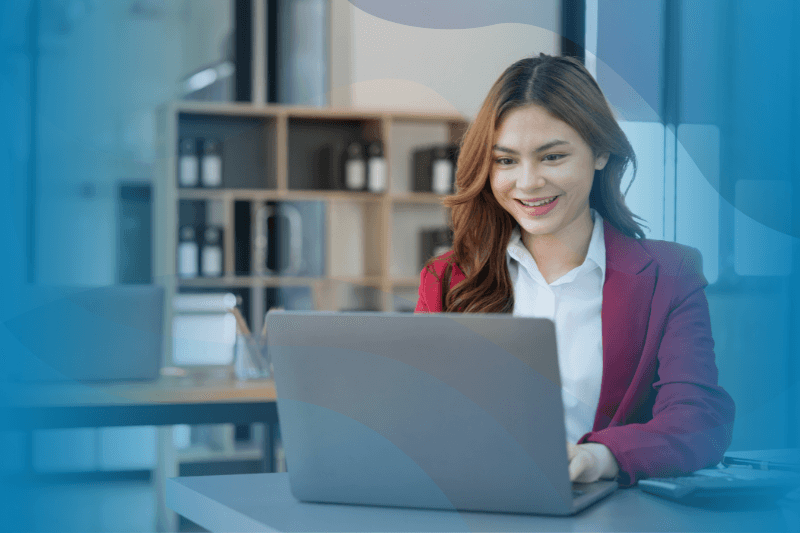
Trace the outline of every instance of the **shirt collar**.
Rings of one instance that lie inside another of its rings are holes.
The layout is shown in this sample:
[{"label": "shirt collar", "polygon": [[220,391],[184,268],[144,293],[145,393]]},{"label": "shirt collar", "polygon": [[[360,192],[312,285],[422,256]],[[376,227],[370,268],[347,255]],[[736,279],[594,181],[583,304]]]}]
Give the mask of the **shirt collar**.
[{"label": "shirt collar", "polygon": [[[596,210],[590,209],[594,225],[586,257],[584,262],[578,270],[578,274],[599,267],[601,271],[601,280],[605,280],[606,268],[606,254],[603,218]],[[530,264],[535,270],[538,276],[538,269],[530,253],[522,242],[519,226],[515,226],[508,244],[507,251],[507,258],[515,260],[524,265],[530,261]]]}]

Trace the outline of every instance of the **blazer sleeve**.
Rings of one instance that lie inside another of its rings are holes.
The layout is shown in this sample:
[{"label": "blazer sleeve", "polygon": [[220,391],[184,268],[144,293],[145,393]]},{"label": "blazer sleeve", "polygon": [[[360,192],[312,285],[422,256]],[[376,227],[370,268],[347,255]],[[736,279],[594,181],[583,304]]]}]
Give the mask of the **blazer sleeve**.
[{"label": "blazer sleeve", "polygon": [[700,253],[692,248],[686,255],[678,273],[675,293],[657,354],[657,377],[652,386],[656,392],[651,419],[645,423],[636,423],[610,427],[584,435],[579,442],[596,442],[606,445],[617,459],[620,469],[618,480],[622,486],[629,486],[646,477],[668,477],[686,474],[718,463],[731,441],[735,407],[731,396],[717,384],[718,373],[714,355],[708,304],[703,288],[707,283],[700,268],[701,260]]}]

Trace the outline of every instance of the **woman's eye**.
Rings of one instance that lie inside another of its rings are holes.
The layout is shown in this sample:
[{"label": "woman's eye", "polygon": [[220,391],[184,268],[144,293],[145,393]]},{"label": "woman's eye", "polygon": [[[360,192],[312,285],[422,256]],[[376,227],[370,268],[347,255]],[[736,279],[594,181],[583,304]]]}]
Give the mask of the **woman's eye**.
[{"label": "woman's eye", "polygon": [[513,163],[513,159],[506,157],[496,158],[495,161],[496,163],[502,165],[509,165]]},{"label": "woman's eye", "polygon": [[544,156],[543,160],[548,161],[555,161],[565,157],[565,154],[546,154],[548,155]]}]

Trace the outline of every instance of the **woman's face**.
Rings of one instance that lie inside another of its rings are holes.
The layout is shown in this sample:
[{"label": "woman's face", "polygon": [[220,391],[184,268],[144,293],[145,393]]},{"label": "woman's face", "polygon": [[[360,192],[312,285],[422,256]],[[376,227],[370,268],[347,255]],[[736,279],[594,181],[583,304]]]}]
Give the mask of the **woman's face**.
[{"label": "woman's face", "polygon": [[590,147],[574,129],[538,105],[531,105],[512,110],[505,117],[495,135],[490,183],[494,196],[499,203],[519,224],[526,242],[526,233],[533,237],[547,235],[557,237],[567,235],[571,225],[590,223],[589,197],[595,171],[604,168],[608,159],[607,153],[595,158]]}]

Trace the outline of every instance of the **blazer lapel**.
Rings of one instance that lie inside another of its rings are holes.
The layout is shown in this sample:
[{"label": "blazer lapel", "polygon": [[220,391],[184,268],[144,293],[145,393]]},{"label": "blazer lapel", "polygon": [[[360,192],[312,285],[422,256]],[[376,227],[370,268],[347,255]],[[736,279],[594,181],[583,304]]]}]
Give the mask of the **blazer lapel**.
[{"label": "blazer lapel", "polygon": [[606,269],[601,316],[602,326],[603,362],[601,389],[593,430],[597,431],[620,422],[616,415],[619,407],[631,387],[643,349],[657,274],[657,265],[637,240],[624,235],[604,220],[604,236],[606,252]]}]

